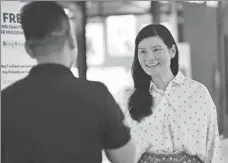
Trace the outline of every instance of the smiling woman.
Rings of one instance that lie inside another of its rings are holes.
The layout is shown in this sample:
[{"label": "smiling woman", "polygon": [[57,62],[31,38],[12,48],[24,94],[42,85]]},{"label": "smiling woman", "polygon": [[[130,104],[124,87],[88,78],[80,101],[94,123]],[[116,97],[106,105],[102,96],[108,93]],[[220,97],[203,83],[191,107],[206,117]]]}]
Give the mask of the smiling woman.
[{"label": "smiling woman", "polygon": [[[148,25],[141,30],[138,34],[135,40],[135,52],[134,59],[132,67],[134,86],[136,89],[129,100],[130,113],[133,119],[140,122],[142,118],[151,114],[152,113],[150,108],[154,102],[150,95],[148,90],[149,90],[151,78],[159,87],[166,87],[166,83],[170,80],[177,75],[179,69],[178,58],[179,52],[176,45],[175,41],[170,32],[165,26],[157,24],[159,25]],[[147,65],[156,64],[157,62],[158,66],[154,67],[150,67]],[[160,80],[161,82],[158,81],[162,78],[164,81]]]},{"label": "smiling woman", "polygon": [[[138,46],[138,56],[139,62],[144,71],[149,75],[156,75],[156,73],[163,73],[166,71],[172,74],[172,73],[169,67],[170,67],[170,63],[171,59],[175,57],[176,48],[175,45],[173,46],[169,49],[159,36],[153,36],[146,38],[141,41]],[[169,75],[172,76],[174,75]]]},{"label": "smiling woman", "polygon": [[181,163],[185,162],[198,163],[222,163],[223,159],[221,155],[220,142],[218,134],[217,115],[216,108],[206,87],[202,84],[196,81],[187,78],[180,72],[178,60],[179,54],[178,48],[172,35],[168,29],[164,26],[159,24],[152,24],[145,27],[139,32],[135,40],[135,51],[134,60],[132,68],[134,85],[134,90],[129,99],[128,106],[128,113],[126,113],[126,120],[129,124],[132,136],[136,141],[138,150],[137,157],[139,163],[151,163],[155,162],[166,163]]}]

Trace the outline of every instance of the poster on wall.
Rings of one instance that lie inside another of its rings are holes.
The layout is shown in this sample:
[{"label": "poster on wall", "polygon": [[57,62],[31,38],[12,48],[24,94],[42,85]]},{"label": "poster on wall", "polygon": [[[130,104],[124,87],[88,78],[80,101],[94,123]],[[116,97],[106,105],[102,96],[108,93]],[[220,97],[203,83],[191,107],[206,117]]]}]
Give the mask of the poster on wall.
[{"label": "poster on wall", "polygon": [[24,44],[25,40],[23,33],[23,31],[20,24],[20,10],[25,3],[17,1],[1,1],[1,90],[10,85],[16,81],[17,81],[28,75],[28,73],[33,66],[36,65],[36,61],[30,58],[26,52],[24,48]]},{"label": "poster on wall", "polygon": [[134,42],[136,35],[137,26],[136,23],[136,19],[134,15],[126,15],[122,16],[109,16],[107,19],[107,46],[108,54],[111,56],[123,57],[128,56],[126,57],[131,56],[131,58],[134,54]]}]

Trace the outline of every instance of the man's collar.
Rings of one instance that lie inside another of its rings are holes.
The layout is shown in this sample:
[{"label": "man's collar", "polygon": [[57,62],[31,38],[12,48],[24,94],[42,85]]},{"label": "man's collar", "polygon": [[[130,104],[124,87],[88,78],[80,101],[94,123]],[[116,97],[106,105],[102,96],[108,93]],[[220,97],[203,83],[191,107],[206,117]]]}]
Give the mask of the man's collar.
[{"label": "man's collar", "polygon": [[33,67],[30,71],[30,75],[32,74],[36,74],[51,75],[69,74],[73,75],[72,74],[72,73],[69,68],[68,68],[64,66],[59,64],[48,63],[46,64],[40,64],[36,66]]}]

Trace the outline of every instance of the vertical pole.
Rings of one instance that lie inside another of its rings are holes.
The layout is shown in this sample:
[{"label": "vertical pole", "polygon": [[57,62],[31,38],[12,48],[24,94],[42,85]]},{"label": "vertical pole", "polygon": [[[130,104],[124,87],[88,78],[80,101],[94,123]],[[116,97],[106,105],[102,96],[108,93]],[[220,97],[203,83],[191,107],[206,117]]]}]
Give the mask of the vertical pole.
[{"label": "vertical pole", "polygon": [[170,19],[172,24],[172,28],[174,33],[173,34],[175,41],[179,42],[178,41],[178,29],[177,14],[177,4],[176,0],[172,0],[174,1],[171,1],[171,19]]},{"label": "vertical pole", "polygon": [[220,75],[219,74],[220,81],[218,85],[219,85],[218,91],[219,93],[219,101],[219,111],[219,122],[218,120],[219,126],[220,134],[223,134],[225,128],[224,128],[226,112],[226,93],[225,88],[224,90],[226,84],[225,81],[225,62],[224,43],[224,27],[222,11],[222,2],[220,1],[218,2],[217,13],[217,17],[218,43],[218,68],[217,68]]},{"label": "vertical pole", "polygon": [[152,19],[153,17],[152,21],[153,20],[152,22],[158,24],[156,23],[160,23],[160,5],[158,1],[151,1],[151,9],[150,10],[152,11],[150,11],[152,15]]},{"label": "vertical pole", "polygon": [[87,79],[86,78],[87,69],[86,54],[86,24],[87,20],[86,9],[86,1],[79,1],[81,2],[76,2],[78,7],[80,10],[80,16],[78,16],[77,25],[77,32],[78,50],[77,64],[78,66],[79,78]]},{"label": "vertical pole", "polygon": [[[223,47],[224,51],[223,52],[225,60],[224,58],[224,69],[225,75],[224,73],[225,81],[225,89],[226,87],[225,96],[224,116],[225,115],[223,122],[224,122],[224,128],[223,126],[224,132],[224,137],[228,137],[228,128],[227,124],[228,120],[228,54],[227,56],[228,52],[228,37],[225,33],[225,31],[224,29],[224,49]],[[222,2],[224,3],[223,18],[224,24],[225,22],[226,15],[228,8],[228,2],[226,1]],[[223,26],[225,30],[225,26],[225,25]]]}]

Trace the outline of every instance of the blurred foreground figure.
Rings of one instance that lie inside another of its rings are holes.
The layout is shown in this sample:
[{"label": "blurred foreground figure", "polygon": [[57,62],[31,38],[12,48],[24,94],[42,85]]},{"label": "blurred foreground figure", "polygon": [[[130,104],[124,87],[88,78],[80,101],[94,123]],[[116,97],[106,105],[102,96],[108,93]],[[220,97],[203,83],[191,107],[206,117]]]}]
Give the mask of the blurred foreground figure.
[{"label": "blurred foreground figure", "polygon": [[2,91],[2,163],[101,163],[102,159],[101,150],[105,150],[110,161],[114,163],[134,163],[135,148],[130,137],[129,130],[122,122],[124,118],[123,114],[113,98],[107,89],[103,84],[79,79],[74,77],[70,70],[76,59],[76,42],[74,37],[71,32],[69,20],[62,7],[55,2],[48,1],[30,2],[22,8],[21,19],[21,23],[26,40],[25,47],[28,54],[37,60],[38,65],[32,68],[28,76],[12,85]]}]

